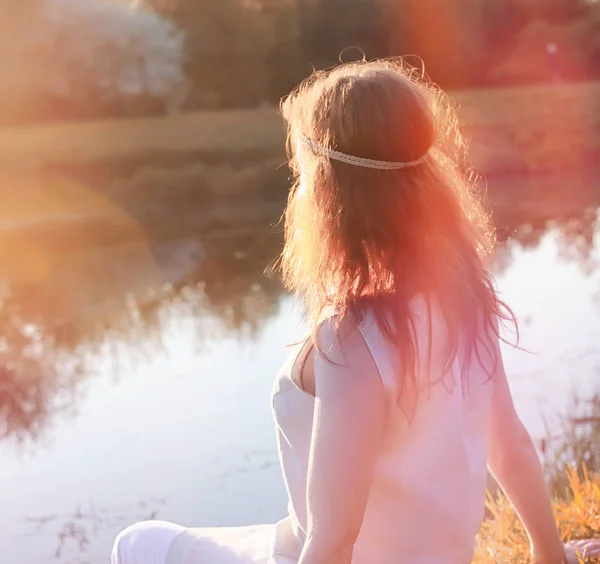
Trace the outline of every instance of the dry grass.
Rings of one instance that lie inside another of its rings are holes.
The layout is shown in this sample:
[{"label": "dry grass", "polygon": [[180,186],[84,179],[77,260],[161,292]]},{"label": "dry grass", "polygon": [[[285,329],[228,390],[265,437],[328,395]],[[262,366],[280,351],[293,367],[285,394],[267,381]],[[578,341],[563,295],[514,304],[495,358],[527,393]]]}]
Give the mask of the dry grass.
[{"label": "dry grass", "polygon": [[[565,542],[600,537],[600,460],[597,455],[600,436],[600,397],[588,403],[582,412],[581,403],[573,403],[572,413],[580,415],[563,420],[558,433],[547,437],[543,451],[545,469],[550,489],[554,496],[557,522]],[[520,521],[509,501],[498,488],[498,497],[489,496],[487,504],[491,518],[485,521],[479,534],[474,564],[509,563],[522,564],[530,561],[528,538]]]},{"label": "dry grass", "polygon": [[[530,562],[528,539],[521,523],[506,497],[501,494],[495,499],[489,498],[488,503],[492,518],[485,521],[479,534],[474,564],[510,563],[517,564]],[[580,472],[571,467],[567,474],[569,486],[562,499],[555,503],[557,519],[564,541],[600,537],[600,475],[593,475],[584,469]],[[600,562],[599,558],[593,562]]]},{"label": "dry grass", "polygon": [[150,159],[155,156],[172,157],[193,153],[230,155],[234,154],[255,153],[270,156],[283,155],[284,127],[275,109],[257,109],[190,113],[166,117],[67,123],[5,128],[0,128],[0,165],[21,166],[30,166],[42,163],[63,164]]},{"label": "dry grass", "polygon": [[512,171],[534,173],[540,170],[559,170],[567,168],[583,169],[592,162],[596,162],[600,149],[600,82],[579,84],[483,90],[474,90],[456,93],[455,98],[461,106],[461,118],[473,141],[473,158],[478,167],[488,173]]},{"label": "dry grass", "polygon": [[[156,158],[175,158],[191,154],[229,156],[244,155],[282,158],[283,152],[284,130],[276,108],[266,109],[199,112],[163,118],[136,119],[5,128],[0,130],[0,166],[36,166],[40,164],[105,162]],[[456,92],[455,97],[461,107],[461,115],[474,140],[474,156],[478,166],[487,171],[518,169],[534,170],[545,164],[562,165],[597,153],[600,136],[600,82],[577,85],[544,86]]]}]

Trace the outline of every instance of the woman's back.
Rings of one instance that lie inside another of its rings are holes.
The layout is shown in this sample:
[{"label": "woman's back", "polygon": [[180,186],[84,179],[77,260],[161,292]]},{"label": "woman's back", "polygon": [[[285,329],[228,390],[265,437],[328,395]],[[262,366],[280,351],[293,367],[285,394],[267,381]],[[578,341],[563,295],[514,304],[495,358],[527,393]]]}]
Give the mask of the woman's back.
[{"label": "woman's back", "polygon": [[[487,462],[523,519],[538,563],[564,563],[566,554],[556,527],[537,453],[515,410],[498,348],[498,321],[515,319],[497,295],[488,266],[494,244],[494,231],[474,175],[470,174],[467,155],[452,102],[418,72],[399,61],[364,61],[313,74],[287,97],[281,108],[288,125],[288,145],[294,180],[285,213],[285,243],[281,259],[284,284],[304,301],[313,341],[321,354],[311,355],[305,369],[295,370],[297,356],[279,375],[273,397],[281,462],[290,500],[288,517],[274,527],[247,527],[224,530],[191,529],[175,532],[169,524],[129,530],[115,542],[114,562],[151,564],[148,558],[127,559],[128,553],[143,555],[152,549],[156,563],[164,564],[165,538],[177,537],[168,550],[168,564],[400,564],[469,564],[483,511]],[[154,538],[157,529],[161,542],[147,542],[142,536]],[[320,322],[333,310],[337,318]]]},{"label": "woman's back", "polygon": [[[362,524],[353,552],[353,563],[397,563],[400,554],[403,561],[414,563],[464,564],[471,561],[475,537],[483,517],[486,480],[487,426],[493,382],[475,357],[464,374],[458,356],[444,376],[448,340],[441,313],[421,295],[411,301],[415,322],[416,365],[419,393],[412,394],[401,386],[402,369],[397,347],[382,334],[372,313],[367,310],[358,328],[366,346],[365,353],[371,355],[383,384],[386,401],[384,429]],[[295,557],[293,545],[301,549],[308,526],[306,480],[308,472],[314,404],[314,399],[294,385],[293,364],[289,363],[283,370],[274,390],[274,406],[283,471],[291,502],[289,519],[296,541],[291,543],[286,530],[280,540],[279,552]],[[338,440],[352,440],[349,436]]]}]

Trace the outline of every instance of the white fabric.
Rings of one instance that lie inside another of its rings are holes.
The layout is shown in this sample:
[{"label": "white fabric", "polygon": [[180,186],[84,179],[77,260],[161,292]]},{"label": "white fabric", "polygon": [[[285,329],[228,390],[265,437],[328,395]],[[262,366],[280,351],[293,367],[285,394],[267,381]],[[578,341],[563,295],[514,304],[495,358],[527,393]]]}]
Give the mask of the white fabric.
[{"label": "white fabric", "polygon": [[120,533],[117,537],[114,544],[111,559],[111,564],[165,564],[168,552],[174,540],[178,534],[185,530],[185,528],[174,524],[161,521],[144,521],[131,526]]},{"label": "white fabric", "polygon": [[[404,561],[413,564],[466,564],[472,561],[475,538],[483,517],[486,480],[487,429],[492,384],[475,358],[469,368],[468,389],[463,391],[458,362],[442,377],[447,340],[446,330],[436,309],[431,310],[424,299],[415,297],[412,306],[417,317],[418,373],[421,390],[410,424],[405,413],[398,405],[400,361],[396,349],[384,338],[371,315],[367,315],[359,327],[379,371],[387,394],[385,438],[378,462],[360,534],[355,546],[352,564],[397,564]],[[274,526],[210,529],[187,529],[179,534],[172,545],[165,564],[296,564],[304,543],[307,520],[306,483],[315,399],[298,388],[291,378],[292,366],[301,347],[297,348],[276,379],[272,399],[280,461],[289,498],[288,517]],[[137,559],[112,562],[114,564],[139,564]]]},{"label": "white fabric", "polygon": [[245,527],[188,529],[177,536],[171,546],[166,562],[176,564],[190,563],[199,564],[268,564],[274,527],[271,525]]}]

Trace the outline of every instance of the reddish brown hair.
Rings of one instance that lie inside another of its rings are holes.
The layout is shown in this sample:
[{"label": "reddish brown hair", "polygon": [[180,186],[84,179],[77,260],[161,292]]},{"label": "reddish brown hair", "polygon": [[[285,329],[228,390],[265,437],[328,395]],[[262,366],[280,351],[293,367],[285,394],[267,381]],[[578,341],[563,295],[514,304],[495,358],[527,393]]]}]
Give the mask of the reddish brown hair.
[{"label": "reddish brown hair", "polygon": [[[281,258],[285,284],[304,298],[313,332],[329,310],[336,311],[339,320],[360,316],[368,302],[382,331],[399,348],[407,381],[414,380],[417,354],[414,334],[415,322],[409,305],[415,294],[422,293],[434,300],[446,323],[449,340],[446,367],[461,353],[468,362],[481,346],[490,351],[488,335],[498,334],[497,319],[514,319],[509,309],[498,299],[487,266],[495,242],[494,231],[468,164],[467,150],[452,103],[446,95],[401,61],[389,60],[346,64],[329,71],[314,73],[282,102],[282,112],[288,126],[288,150],[295,179],[285,214],[285,247]],[[399,170],[375,170],[341,162],[316,153],[301,141],[303,137],[322,147],[369,159],[408,162],[429,155],[422,164]]]}]

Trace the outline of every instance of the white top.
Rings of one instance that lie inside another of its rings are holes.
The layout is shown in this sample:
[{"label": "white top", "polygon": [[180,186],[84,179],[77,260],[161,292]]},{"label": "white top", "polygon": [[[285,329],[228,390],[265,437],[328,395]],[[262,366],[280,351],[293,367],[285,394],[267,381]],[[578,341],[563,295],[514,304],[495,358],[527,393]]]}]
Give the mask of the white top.
[{"label": "white top", "polygon": [[[377,465],[361,530],[354,551],[353,564],[397,564],[402,561],[414,564],[466,564],[472,561],[475,537],[483,520],[486,485],[487,433],[491,396],[493,384],[475,357],[469,366],[468,389],[463,390],[458,359],[446,376],[441,378],[445,357],[446,331],[439,312],[431,311],[431,361],[428,366],[429,324],[426,301],[420,296],[411,304],[416,317],[418,379],[421,389],[411,422],[398,404],[400,360],[396,349],[380,332],[372,314],[366,315],[359,328],[379,371],[387,396],[385,436]],[[276,381],[273,393],[273,410],[276,423],[279,453],[289,500],[289,517],[278,525],[274,552],[291,559],[280,562],[292,562],[298,558],[305,538],[307,526],[306,484],[312,427],[314,398],[297,387],[291,377],[295,354],[283,368]]]},{"label": "white top", "polygon": [[[475,357],[469,365],[467,389],[463,389],[458,359],[447,374],[443,373],[448,334],[440,314],[436,309],[429,313],[426,299],[417,296],[410,305],[416,317],[417,370],[420,393],[410,422],[398,403],[401,361],[396,348],[385,339],[369,312],[358,327],[376,364],[386,392],[386,414],[384,436],[360,534],[354,548],[352,564],[471,564],[475,538],[483,518],[486,486],[487,432],[493,384]],[[297,387],[292,378],[292,370],[302,348],[298,346],[280,371],[273,389],[272,402],[280,461],[289,498],[288,517],[274,526],[201,529],[187,529],[176,538],[169,553],[168,564],[296,564],[306,538],[307,522],[306,489],[314,407],[314,398]]]}]

